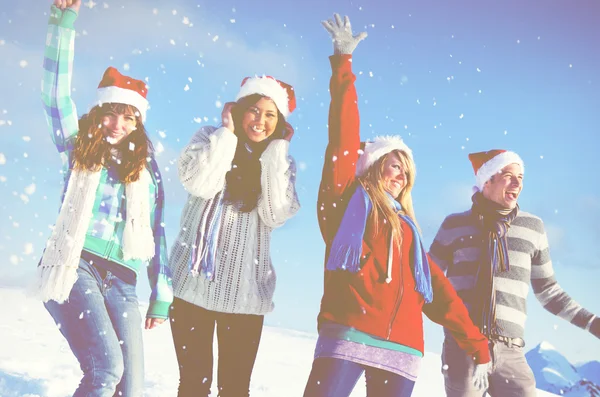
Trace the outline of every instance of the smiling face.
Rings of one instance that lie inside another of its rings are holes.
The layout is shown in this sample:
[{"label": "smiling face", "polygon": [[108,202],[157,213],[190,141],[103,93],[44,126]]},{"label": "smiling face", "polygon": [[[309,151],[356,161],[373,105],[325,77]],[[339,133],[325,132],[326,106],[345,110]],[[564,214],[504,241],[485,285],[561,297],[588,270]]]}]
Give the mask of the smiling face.
[{"label": "smiling face", "polygon": [[516,207],[518,198],[523,188],[523,174],[522,167],[518,164],[514,163],[508,165],[484,184],[482,193],[484,197],[494,202],[507,209],[512,209]]},{"label": "smiling face", "polygon": [[275,132],[279,119],[278,110],[274,102],[269,98],[265,97],[261,97],[256,103],[248,107],[243,114],[242,121],[242,128],[249,140],[255,142],[260,142],[266,139]]},{"label": "smiling face", "polygon": [[128,106],[126,110],[120,112],[111,107],[103,115],[101,120],[102,128],[101,126],[102,132],[107,142],[112,145],[117,145],[133,132],[136,130],[137,120],[133,110]]},{"label": "smiling face", "polygon": [[391,194],[394,198],[398,197],[407,184],[407,173],[401,161],[400,157],[395,151],[387,155],[383,163],[381,176],[382,180],[382,185],[385,191]]}]

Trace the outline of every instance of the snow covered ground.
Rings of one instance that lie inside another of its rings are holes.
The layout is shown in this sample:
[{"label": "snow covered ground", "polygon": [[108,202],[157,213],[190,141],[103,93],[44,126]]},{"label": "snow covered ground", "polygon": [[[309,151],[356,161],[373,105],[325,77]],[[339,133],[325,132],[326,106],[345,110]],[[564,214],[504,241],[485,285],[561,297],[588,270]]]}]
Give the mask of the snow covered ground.
[{"label": "snow covered ground", "polygon": [[[81,374],[77,363],[51,318],[40,303],[26,297],[21,290],[0,289],[0,305],[4,317],[0,324],[0,397],[63,397],[71,395],[79,381]],[[301,396],[311,367],[316,335],[278,328],[265,327],[251,385],[252,397],[286,397]],[[146,371],[146,386],[145,395],[149,397],[163,397],[176,396],[178,372],[169,326],[163,325],[157,329],[144,332]],[[413,397],[444,397],[443,381],[440,371],[440,356],[435,354],[426,354],[422,370]],[[360,381],[351,397],[365,396],[364,382]],[[555,396],[550,393],[539,391],[538,397]]]}]

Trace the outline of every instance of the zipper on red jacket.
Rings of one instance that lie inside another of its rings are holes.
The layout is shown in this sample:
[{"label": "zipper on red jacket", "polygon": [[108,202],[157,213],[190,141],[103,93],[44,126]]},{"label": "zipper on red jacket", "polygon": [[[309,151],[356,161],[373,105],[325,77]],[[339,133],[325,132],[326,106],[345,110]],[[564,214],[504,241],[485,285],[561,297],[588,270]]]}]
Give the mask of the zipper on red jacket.
[{"label": "zipper on red jacket", "polygon": [[[400,266],[400,284],[396,301],[396,304],[389,323],[387,337],[385,338],[389,341],[392,330],[393,324],[395,321],[396,316],[403,297],[403,286],[404,278],[402,274],[402,266]],[[389,249],[392,250],[394,246],[393,235],[391,232]],[[388,265],[391,266],[393,261]],[[401,249],[401,247],[398,248]]]}]

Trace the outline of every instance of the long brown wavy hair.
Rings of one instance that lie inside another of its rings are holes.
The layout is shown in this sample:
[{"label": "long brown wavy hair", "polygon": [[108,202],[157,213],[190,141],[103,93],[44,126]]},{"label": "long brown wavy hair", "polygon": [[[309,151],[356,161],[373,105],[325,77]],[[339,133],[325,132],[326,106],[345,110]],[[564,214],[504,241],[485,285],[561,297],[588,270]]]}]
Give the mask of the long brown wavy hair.
[{"label": "long brown wavy hair", "polygon": [[401,163],[406,174],[406,185],[396,199],[402,206],[401,214],[409,216],[418,227],[414,212],[411,192],[415,182],[416,172],[416,168],[413,160],[404,151],[394,150],[379,158],[367,171],[364,175],[358,178],[359,183],[363,186],[371,201],[372,205],[372,210],[369,216],[369,223],[373,229],[377,234],[381,231],[379,222],[382,220],[390,225],[396,241],[399,246],[402,241],[402,232],[400,220],[395,210],[389,202],[389,196],[384,188],[383,181],[384,166],[387,158],[394,153],[398,155]]},{"label": "long brown wavy hair", "polygon": [[262,193],[261,182],[261,172],[260,157],[270,142],[275,139],[282,138],[285,128],[285,118],[278,109],[278,120],[274,132],[264,140],[260,142],[253,142],[249,140],[242,127],[242,121],[245,113],[249,108],[257,103],[264,96],[259,94],[254,94],[240,98],[232,111],[232,118],[234,123],[235,133],[238,138],[236,150],[232,163],[233,167],[226,175],[226,179],[227,185],[225,195],[225,201],[236,206],[241,212],[250,212],[257,206],[258,200]]},{"label": "long brown wavy hair", "polygon": [[[138,180],[141,172],[147,163],[147,157],[152,154],[153,148],[149,139],[138,111],[134,106],[118,103],[106,103],[99,106],[95,106],[86,114],[79,119],[79,129],[74,146],[74,169],[97,171],[109,161],[112,161],[111,149],[116,148],[122,156],[116,161],[116,169],[120,181],[124,183],[130,183]],[[110,112],[136,117],[136,129],[132,132],[117,145],[112,145],[108,143],[102,131],[102,117]]]}]

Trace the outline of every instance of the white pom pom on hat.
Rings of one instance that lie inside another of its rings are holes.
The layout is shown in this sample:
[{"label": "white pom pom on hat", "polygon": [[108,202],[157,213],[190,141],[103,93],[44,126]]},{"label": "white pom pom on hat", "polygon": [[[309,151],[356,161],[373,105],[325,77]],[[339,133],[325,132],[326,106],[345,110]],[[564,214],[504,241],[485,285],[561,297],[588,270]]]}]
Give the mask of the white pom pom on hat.
[{"label": "white pom pom on hat", "polygon": [[485,183],[494,175],[500,172],[505,166],[515,163],[520,165],[523,173],[524,171],[524,164],[519,155],[514,152],[501,149],[495,149],[487,151],[468,154],[469,160],[471,161],[476,177],[476,184],[473,190],[476,191],[482,191]]},{"label": "white pom pom on hat", "polygon": [[263,75],[262,77],[257,76],[244,78],[239,91],[235,99],[236,101],[243,97],[255,94],[259,94],[270,98],[274,102],[278,109],[286,119],[293,112],[296,107],[296,101],[294,88],[290,85],[272,77]]}]

